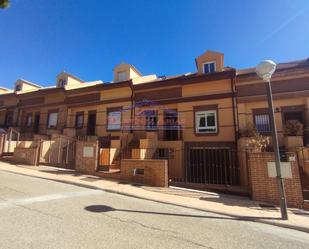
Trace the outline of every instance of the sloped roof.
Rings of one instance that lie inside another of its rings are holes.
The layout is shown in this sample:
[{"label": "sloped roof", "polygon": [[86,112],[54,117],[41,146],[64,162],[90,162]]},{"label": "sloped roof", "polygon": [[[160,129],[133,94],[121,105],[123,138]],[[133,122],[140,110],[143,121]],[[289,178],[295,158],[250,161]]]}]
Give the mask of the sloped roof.
[{"label": "sloped roof", "polygon": [[65,71],[63,71],[56,76],[58,78],[60,75],[64,74],[81,82],[85,82],[85,81],[72,74]]},{"label": "sloped roof", "polygon": [[21,78],[17,80],[16,83],[19,81],[25,82],[26,83],[30,85],[38,88],[42,88],[43,87],[37,84]]},{"label": "sloped roof", "polygon": [[[291,69],[305,67],[309,67],[309,58],[301,60],[297,60],[283,63],[278,63],[276,67],[276,71],[286,70]],[[252,68],[249,68],[237,70],[237,76],[243,76],[247,75],[256,74],[256,68],[254,67],[250,67]]]}]

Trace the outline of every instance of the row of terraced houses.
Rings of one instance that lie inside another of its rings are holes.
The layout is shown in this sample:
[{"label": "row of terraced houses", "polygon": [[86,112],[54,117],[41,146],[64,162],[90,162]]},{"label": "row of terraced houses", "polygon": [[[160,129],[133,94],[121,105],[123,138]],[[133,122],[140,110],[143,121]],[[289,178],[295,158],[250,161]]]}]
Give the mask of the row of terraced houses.
[{"label": "row of terraced houses", "polygon": [[[162,178],[170,184],[195,188],[214,188],[225,190],[234,187],[235,192],[256,194],[255,176],[258,174],[251,167],[259,158],[246,150],[248,139],[243,139],[253,126],[263,136],[271,135],[267,105],[265,84],[256,74],[254,68],[239,70],[224,65],[224,54],[213,51],[208,51],[195,59],[196,72],[173,76],[142,75],[133,65],[122,63],[113,68],[114,80],[110,82],[97,81],[87,82],[67,72],[62,72],[58,75],[54,86],[44,87],[23,79],[17,80],[13,90],[0,88],[0,123],[6,136],[1,145],[3,152],[17,152],[23,141],[47,141],[50,145],[58,136],[69,144],[72,140],[87,143],[95,142],[97,151],[94,163],[93,174],[117,178],[124,173],[126,165],[130,168],[127,174],[129,180],[145,181],[157,185],[151,179],[157,177],[158,162],[165,161]],[[290,155],[291,165],[297,164],[297,183],[301,184],[302,198],[306,199],[306,177],[309,173],[306,162],[308,157],[306,147],[309,137],[305,129],[309,121],[309,59],[278,64],[272,80],[276,124],[278,130],[280,146],[285,155]],[[47,162],[67,162],[73,156],[74,167],[87,167],[79,164],[74,159],[82,154],[86,156],[92,153],[88,145],[80,154],[77,147],[59,146],[55,150],[55,156],[51,150],[48,155],[42,155],[44,148],[39,149],[38,159]],[[285,124],[291,120],[296,120],[304,126],[303,136],[291,145],[285,132]],[[265,173],[270,174],[270,166],[265,164]],[[295,171],[292,165],[292,179]],[[272,157],[271,152],[265,156]],[[150,170],[146,167],[153,164]]]}]

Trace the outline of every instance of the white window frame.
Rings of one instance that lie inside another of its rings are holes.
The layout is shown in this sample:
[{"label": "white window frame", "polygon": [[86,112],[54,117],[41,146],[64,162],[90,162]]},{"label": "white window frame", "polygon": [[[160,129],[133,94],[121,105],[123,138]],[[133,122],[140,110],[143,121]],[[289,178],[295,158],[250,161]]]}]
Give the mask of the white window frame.
[{"label": "white window frame", "polygon": [[[119,130],[121,129],[122,113],[120,110],[118,111],[111,111],[107,113],[108,117],[107,115],[107,130]],[[111,118],[112,114],[115,118],[116,116],[116,120],[114,124],[112,121],[112,116]]]},{"label": "white window frame", "polygon": [[[204,111],[199,111],[195,112],[195,129],[196,133],[201,134],[206,134],[217,133],[218,131],[218,123],[217,110],[206,110]],[[207,115],[209,114],[214,114],[215,120],[215,126],[207,126]],[[205,127],[201,127],[199,126],[200,122],[198,121],[200,121],[199,117],[201,116],[204,115],[205,117]],[[200,131],[200,129],[211,129],[213,130],[205,131]]]},{"label": "white window frame", "polygon": [[[57,128],[58,118],[58,112],[50,112],[48,115],[48,123],[47,128],[51,129],[55,129]],[[55,115],[54,121],[52,118],[53,116],[51,115]],[[52,123],[50,122],[53,121]]]},{"label": "white window frame", "polygon": [[[208,64],[206,65],[214,64],[214,72],[216,72],[216,62],[214,61],[208,61],[210,62],[206,62],[202,64],[203,69],[203,73],[206,74],[205,69],[205,65]],[[212,72],[207,72],[210,73],[214,73]]]}]

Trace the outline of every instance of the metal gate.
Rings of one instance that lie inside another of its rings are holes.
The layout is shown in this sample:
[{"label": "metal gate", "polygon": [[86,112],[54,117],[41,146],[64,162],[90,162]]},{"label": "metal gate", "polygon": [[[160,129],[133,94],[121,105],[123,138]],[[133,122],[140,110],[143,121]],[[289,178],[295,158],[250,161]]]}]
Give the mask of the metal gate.
[{"label": "metal gate", "polygon": [[20,132],[17,130],[13,128],[9,128],[7,131],[1,134],[1,152],[0,154],[10,154],[14,153],[15,148],[16,148],[20,141]]},{"label": "metal gate", "polygon": [[239,185],[239,170],[237,162],[237,151],[232,150],[231,148],[213,147],[189,147],[187,153],[187,157],[185,169],[185,174],[186,182],[191,183],[204,184],[227,185]]},{"label": "metal gate", "polygon": [[75,151],[76,141],[74,138],[70,138],[61,136],[48,140],[42,140],[40,146],[39,163],[63,168],[74,169],[75,167]]}]

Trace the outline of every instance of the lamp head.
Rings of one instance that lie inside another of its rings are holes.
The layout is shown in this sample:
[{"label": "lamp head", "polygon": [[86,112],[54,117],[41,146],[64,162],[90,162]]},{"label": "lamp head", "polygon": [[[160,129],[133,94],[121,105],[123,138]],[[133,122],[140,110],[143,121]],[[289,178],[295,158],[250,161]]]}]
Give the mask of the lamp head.
[{"label": "lamp head", "polygon": [[275,72],[276,68],[276,64],[271,60],[265,60],[258,64],[256,68],[256,72],[259,77],[265,81],[269,81],[270,80],[273,73]]}]

